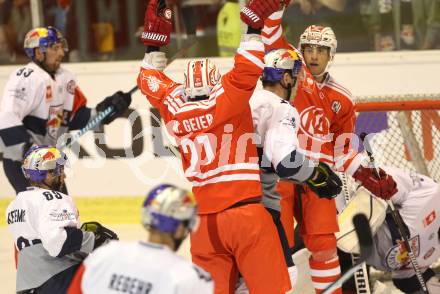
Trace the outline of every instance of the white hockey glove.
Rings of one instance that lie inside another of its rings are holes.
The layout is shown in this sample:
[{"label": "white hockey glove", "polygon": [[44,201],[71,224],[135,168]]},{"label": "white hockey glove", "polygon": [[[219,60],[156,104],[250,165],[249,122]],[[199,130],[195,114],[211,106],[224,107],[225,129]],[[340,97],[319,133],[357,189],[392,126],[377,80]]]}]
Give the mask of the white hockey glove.
[{"label": "white hockey glove", "polygon": [[143,62],[151,67],[155,68],[158,70],[162,71],[166,68],[167,64],[167,60],[166,56],[164,52],[156,51],[152,51],[154,52],[147,53],[145,54]]}]

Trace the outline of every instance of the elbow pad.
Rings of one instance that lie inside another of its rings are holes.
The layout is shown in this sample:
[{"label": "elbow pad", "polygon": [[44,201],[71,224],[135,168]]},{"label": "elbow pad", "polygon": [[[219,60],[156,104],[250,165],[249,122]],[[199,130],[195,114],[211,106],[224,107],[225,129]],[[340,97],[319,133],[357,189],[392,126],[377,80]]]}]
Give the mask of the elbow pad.
[{"label": "elbow pad", "polygon": [[276,167],[276,172],[280,177],[302,183],[308,180],[312,175],[315,167],[314,162],[308,159],[301,153],[294,150],[280,161]]}]

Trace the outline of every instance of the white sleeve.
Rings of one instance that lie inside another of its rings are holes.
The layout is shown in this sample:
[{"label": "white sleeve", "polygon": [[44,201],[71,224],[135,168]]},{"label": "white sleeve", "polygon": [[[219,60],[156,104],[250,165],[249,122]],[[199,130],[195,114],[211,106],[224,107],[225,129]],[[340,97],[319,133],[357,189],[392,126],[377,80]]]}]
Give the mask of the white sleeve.
[{"label": "white sleeve", "polygon": [[41,196],[43,204],[40,207],[39,218],[37,226],[39,235],[43,246],[52,257],[60,256],[80,250],[86,252],[91,252],[93,248],[94,240],[89,240],[88,245],[83,246],[83,240],[91,237],[89,232],[82,232],[78,227],[79,223],[78,211],[70,196],[54,191],[44,191]]},{"label": "white sleeve", "polygon": [[252,112],[252,116],[254,131],[258,138],[257,145],[261,147],[263,146],[266,132],[268,128],[268,123],[272,115],[273,110],[271,103],[264,103],[264,100],[259,99],[261,94],[257,90],[250,100],[250,104]]},{"label": "white sleeve", "polygon": [[[289,104],[283,101],[278,106],[274,108],[274,112],[269,121],[264,143],[264,153],[273,166],[281,177],[287,177],[299,182],[303,182],[309,178],[312,174],[314,169],[314,164],[306,158],[303,151],[299,149],[298,134],[299,115],[296,109]],[[292,159],[292,155],[295,155],[293,162]],[[282,171],[278,169],[282,167]]]},{"label": "white sleeve", "polygon": [[299,144],[297,134],[298,130],[299,116],[296,109],[285,103],[281,103],[280,106],[273,109],[273,114],[268,123],[264,144],[265,154],[275,167],[289,154],[293,151],[298,149]]},{"label": "white sleeve", "polygon": [[[14,126],[15,125],[20,124],[24,117],[30,113],[37,106],[41,103],[45,94],[45,89],[44,84],[36,75],[36,73],[27,76],[23,73],[19,75],[18,74],[23,68],[12,73],[4,88],[3,95],[0,106],[0,113],[9,113],[11,118],[15,118],[15,120],[3,122],[0,125],[1,128]],[[28,68],[24,69],[28,71]]]},{"label": "white sleeve", "polygon": [[436,191],[438,188],[438,184],[428,177],[418,173],[411,171],[405,171],[394,167],[388,166],[384,166],[383,169],[388,175],[392,176],[397,185],[398,192],[391,198],[392,202],[397,205],[402,205],[411,199],[418,198],[422,203],[424,198],[428,196],[425,196],[431,194],[431,191]]},{"label": "white sleeve", "polygon": [[193,264],[192,268],[181,272],[182,275],[181,278],[176,286],[175,294],[191,294],[195,293],[206,294],[210,294],[214,293],[214,286],[213,281],[209,273],[205,271],[199,267]]}]

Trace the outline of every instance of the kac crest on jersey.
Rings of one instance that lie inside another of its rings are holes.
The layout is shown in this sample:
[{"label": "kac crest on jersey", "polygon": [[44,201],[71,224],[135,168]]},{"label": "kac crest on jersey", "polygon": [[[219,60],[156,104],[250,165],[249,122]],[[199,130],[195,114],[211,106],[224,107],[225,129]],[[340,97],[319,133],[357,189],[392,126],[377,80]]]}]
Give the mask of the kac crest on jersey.
[{"label": "kac crest on jersey", "polygon": [[330,120],[326,117],[324,109],[312,106],[303,110],[300,115],[300,128],[307,136],[311,137],[316,140],[324,142],[331,142],[333,137],[330,131]]}]

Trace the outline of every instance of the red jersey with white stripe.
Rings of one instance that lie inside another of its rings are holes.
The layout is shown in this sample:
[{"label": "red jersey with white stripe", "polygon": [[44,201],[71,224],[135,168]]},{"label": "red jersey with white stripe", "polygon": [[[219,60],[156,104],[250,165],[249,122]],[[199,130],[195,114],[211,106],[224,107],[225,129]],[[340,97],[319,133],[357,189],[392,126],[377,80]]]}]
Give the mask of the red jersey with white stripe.
[{"label": "red jersey with white stripe", "polygon": [[[303,78],[300,82],[296,96],[292,103],[300,115],[300,121],[298,133],[298,137],[301,149],[304,149],[310,158],[325,162],[339,171],[344,171],[352,175],[363,161],[364,156],[360,154],[353,148],[351,139],[353,135],[356,117],[355,116],[354,105],[350,91],[335,81],[328,72],[326,77],[322,83],[318,83],[304,64]],[[262,34],[264,43],[266,47],[277,48],[295,48],[288,43],[283,34],[281,23],[283,11],[280,11],[271,15],[266,21]]]},{"label": "red jersey with white stripe", "polygon": [[253,126],[249,100],[255,88],[264,66],[263,61],[264,47],[261,41],[255,40],[241,42],[236,55],[233,69],[222,77],[218,84],[212,89],[209,99],[195,102],[186,102],[183,85],[176,83],[144,60],[138,78],[138,85],[142,92],[153,106],[159,110],[169,132],[175,138],[180,150],[185,177],[193,184],[193,192],[198,202],[200,214],[216,213],[225,209],[242,200],[256,197],[261,195],[258,159],[256,147],[253,141]]}]

